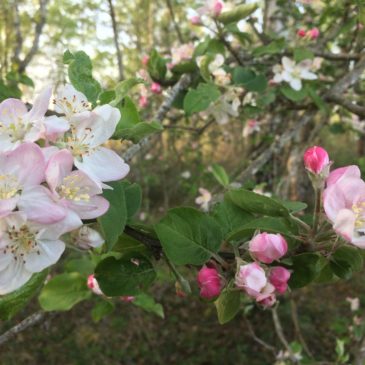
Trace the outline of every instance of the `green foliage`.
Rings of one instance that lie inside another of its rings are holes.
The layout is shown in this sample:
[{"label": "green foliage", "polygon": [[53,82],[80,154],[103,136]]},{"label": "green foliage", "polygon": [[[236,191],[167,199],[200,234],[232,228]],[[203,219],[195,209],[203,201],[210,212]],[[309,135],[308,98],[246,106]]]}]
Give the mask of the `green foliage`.
[{"label": "green foliage", "polygon": [[121,118],[116,128],[116,130],[113,136],[114,139],[127,139],[137,143],[143,138],[154,133],[162,131],[163,129],[162,125],[158,122],[154,121],[150,122],[142,122],[138,111],[132,99],[127,96],[126,95],[118,105],[121,112]]},{"label": "green foliage", "polygon": [[285,39],[281,38],[276,40],[275,40],[268,44],[269,45],[260,46],[254,49],[252,54],[256,57],[258,57],[269,54],[274,54],[281,53],[286,46],[286,42]]},{"label": "green foliage", "polygon": [[226,193],[225,197],[236,205],[245,210],[249,212],[271,216],[276,216],[289,217],[289,211],[284,205],[277,201],[263,195],[257,194],[251,191],[244,189],[239,189],[235,190],[232,190]]},{"label": "green foliage", "polygon": [[91,103],[95,103],[101,91],[101,87],[98,81],[95,80],[92,75],[92,64],[90,59],[88,55],[84,52],[80,51],[73,53],[67,50],[64,54],[64,63],[69,65],[68,71],[68,75],[70,80],[72,84],[76,89],[84,94]]},{"label": "green foliage", "polygon": [[336,250],[334,254],[330,258],[330,266],[334,274],[340,278],[347,279],[351,277],[353,272],[360,271],[363,267],[363,258],[361,254],[357,248],[348,246],[342,246]]},{"label": "green foliage", "polygon": [[165,318],[164,312],[163,308],[161,304],[155,302],[154,298],[144,293],[140,293],[142,294],[138,294],[132,302],[135,306],[137,306],[150,313],[152,313],[163,319]]},{"label": "green foliage", "polygon": [[224,24],[228,24],[240,21],[241,20],[246,18],[252,14],[258,8],[258,4],[254,3],[250,4],[244,4],[236,6],[231,10],[222,12],[217,18],[218,21]]},{"label": "green foliage", "polygon": [[177,265],[183,265],[187,264],[202,265],[214,254],[219,250],[222,239],[222,233],[220,228],[214,219],[203,213],[193,208],[176,208],[170,210],[166,216],[155,226],[155,230],[161,242],[164,252],[171,261]]},{"label": "green foliage", "polygon": [[128,296],[138,294],[140,290],[147,288],[154,280],[156,276],[156,273],[150,261],[144,256],[138,253],[131,253],[117,260],[115,257],[107,257],[98,264],[95,270],[95,277],[103,293],[107,296]]},{"label": "green foliage", "polygon": [[224,187],[227,187],[229,184],[230,183],[228,174],[222,166],[218,164],[212,164],[211,169],[212,167],[212,173],[215,178],[218,182],[220,184]]},{"label": "green foliage", "polygon": [[101,300],[96,303],[96,304],[91,311],[91,315],[94,322],[98,322],[106,316],[112,313],[115,309],[115,308],[114,304],[110,301],[105,300]]},{"label": "green foliage", "polygon": [[314,53],[310,50],[308,48],[300,47],[294,49],[294,59],[296,62],[300,62],[307,59],[312,60],[314,57]]},{"label": "green foliage", "polygon": [[147,65],[147,69],[149,73],[149,74],[154,81],[160,82],[164,80],[167,72],[166,61],[155,49],[153,49],[150,54],[149,60]]},{"label": "green foliage", "polygon": [[9,320],[26,305],[37,292],[43,284],[48,273],[48,269],[44,271],[36,274],[35,273],[32,277],[27,283],[18,289],[11,293],[0,297],[0,318],[5,321],[5,320]]},{"label": "green foliage", "polygon": [[239,66],[234,69],[233,74],[233,83],[236,85],[242,85],[246,90],[250,91],[259,92],[263,92],[267,87],[267,80],[263,74],[257,74],[253,71],[247,68]]},{"label": "green foliage", "polygon": [[190,115],[204,110],[208,108],[212,102],[216,101],[219,98],[220,94],[218,87],[213,84],[204,83],[200,83],[196,89],[190,89],[186,95],[184,99],[184,109],[187,115]]},{"label": "green foliage", "polygon": [[144,83],[144,80],[140,78],[129,78],[118,83],[115,88],[115,98],[111,104],[116,107],[128,94],[135,86],[139,84]]},{"label": "green foliage", "polygon": [[240,308],[240,292],[236,290],[230,290],[229,288],[225,288],[221,293],[217,300],[214,303],[216,307],[218,318],[219,324],[224,324],[230,321],[235,317],[238,312]]},{"label": "green foliage", "polygon": [[86,277],[76,272],[66,273],[54,277],[44,286],[39,297],[39,302],[43,310],[48,311],[66,311],[70,309],[79,302],[89,298],[92,294],[87,285]]},{"label": "green foliage", "polygon": [[306,88],[302,87],[303,88],[297,91],[293,89],[290,86],[286,85],[285,85],[280,87],[280,91],[285,97],[294,102],[298,102],[303,100],[307,95],[307,91]]},{"label": "green foliage", "polygon": [[305,286],[313,281],[319,274],[324,265],[323,261],[323,257],[316,253],[305,253],[292,257],[293,267],[292,266],[293,272],[289,281],[289,286],[292,288],[300,288]]}]

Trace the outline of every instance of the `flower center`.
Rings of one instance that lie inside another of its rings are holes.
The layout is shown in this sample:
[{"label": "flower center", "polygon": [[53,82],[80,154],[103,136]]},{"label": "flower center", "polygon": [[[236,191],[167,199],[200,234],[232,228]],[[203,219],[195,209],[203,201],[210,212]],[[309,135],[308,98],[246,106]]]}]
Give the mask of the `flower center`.
[{"label": "flower center", "polygon": [[24,122],[22,118],[18,117],[16,123],[10,123],[9,125],[5,125],[5,124],[0,122],[0,133],[8,134],[8,135],[12,142],[23,141],[26,134],[31,128],[31,124],[25,123]]},{"label": "flower center", "polygon": [[355,203],[352,207],[352,211],[354,212],[356,218],[355,221],[355,228],[359,229],[364,227],[365,225],[365,202],[360,202],[356,204]]},{"label": "flower center", "polygon": [[89,188],[90,187],[80,186],[80,177],[76,175],[69,175],[64,178],[61,185],[57,189],[58,194],[63,198],[74,201],[78,202],[82,201],[86,202],[90,201]]},{"label": "flower center", "polygon": [[21,187],[19,183],[17,178],[13,175],[0,175],[0,199],[9,199],[15,196],[21,189]]},{"label": "flower center", "polygon": [[9,227],[6,233],[8,235],[10,242],[5,248],[4,252],[5,254],[9,250],[13,255],[15,260],[21,259],[25,263],[24,256],[29,253],[35,251],[40,254],[36,240],[36,234],[39,232],[32,232],[27,225],[23,225],[19,228],[14,227],[16,226]]},{"label": "flower center", "polygon": [[58,106],[65,115],[69,116],[78,113],[80,113],[90,108],[90,104],[85,100],[82,100],[78,99],[76,95],[74,95],[70,98],[65,97],[59,98],[57,98],[53,99],[53,104]]}]

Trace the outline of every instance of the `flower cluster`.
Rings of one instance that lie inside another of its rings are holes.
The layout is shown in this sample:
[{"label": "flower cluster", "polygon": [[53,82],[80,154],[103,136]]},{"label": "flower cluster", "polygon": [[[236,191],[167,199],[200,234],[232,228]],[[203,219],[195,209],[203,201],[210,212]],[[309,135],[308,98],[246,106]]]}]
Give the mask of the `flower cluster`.
[{"label": "flower cluster", "polygon": [[32,109],[28,111],[26,105],[17,99],[7,99],[0,104],[0,278],[0,294],[5,294],[17,289],[28,281],[34,273],[39,272],[58,261],[66,246],[62,236],[66,233],[72,232],[72,241],[83,248],[97,247],[104,242],[98,232],[83,225],[83,220],[96,218],[104,214],[109,208],[109,203],[101,196],[103,188],[110,188],[104,183],[124,178],[129,173],[129,166],[113,151],[102,146],[112,135],[120,118],[119,110],[108,105],[103,105],[92,109],[85,96],[67,84],[53,100],[57,115],[45,116],[51,97],[51,88],[45,89],[34,102]]},{"label": "flower cluster", "polygon": [[[236,286],[244,291],[258,303],[266,307],[272,306],[276,301],[276,294],[283,294],[287,289],[287,283],[290,277],[290,273],[286,268],[279,266],[264,269],[258,262],[244,264],[240,264],[237,271],[235,281]],[[271,234],[263,232],[257,235],[252,239],[249,245],[249,252],[253,258],[265,264],[270,264],[274,261],[279,259],[286,254],[288,247],[284,238],[279,234]]]}]

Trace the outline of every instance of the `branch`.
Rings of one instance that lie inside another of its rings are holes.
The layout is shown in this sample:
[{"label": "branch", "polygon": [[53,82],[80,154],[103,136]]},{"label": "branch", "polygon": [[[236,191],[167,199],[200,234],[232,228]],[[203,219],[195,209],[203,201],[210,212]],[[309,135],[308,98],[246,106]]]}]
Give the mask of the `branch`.
[{"label": "branch", "polygon": [[350,101],[345,99],[342,97],[338,95],[328,95],[327,100],[343,107],[352,113],[353,113],[361,117],[365,117],[365,107],[360,106]]},{"label": "branch", "polygon": [[117,57],[118,66],[119,78],[120,82],[124,78],[123,73],[123,65],[122,54],[119,45],[119,37],[117,24],[115,14],[114,8],[112,0],[108,0],[109,5],[109,9],[112,22],[113,33],[114,41]]},{"label": "branch", "polygon": [[[162,122],[168,112],[172,106],[172,105],[179,93],[187,88],[191,81],[191,75],[185,73],[180,79],[174,86],[171,90],[170,94],[161,105],[155,116],[154,120]],[[153,136],[149,136],[142,139],[141,141],[127,149],[122,156],[125,161],[130,161],[137,153],[150,144],[152,137]]]},{"label": "branch", "polygon": [[289,344],[285,337],[280,320],[280,319],[277,312],[277,306],[273,308],[272,307],[271,313],[272,311],[272,317],[276,333],[279,339],[285,348],[288,353],[289,353],[291,361],[295,363],[299,362],[298,361],[289,345]]},{"label": "branch", "polygon": [[36,20],[35,33],[33,43],[31,48],[22,61],[20,62],[18,71],[20,73],[24,72],[27,66],[30,62],[38,50],[39,46],[39,41],[46,19],[46,6],[48,2],[48,0],[39,0],[39,18],[37,22]]},{"label": "branch", "polygon": [[171,1],[172,0],[166,0],[167,7],[168,7],[171,18],[173,24],[178,37],[180,43],[184,43],[184,42],[180,28],[177,22],[176,23],[175,15]]},{"label": "branch", "polygon": [[42,311],[37,311],[39,312],[34,313],[1,335],[0,336],[0,346],[9,340],[14,337],[19,333],[32,326],[38,323],[45,317],[46,313]]}]

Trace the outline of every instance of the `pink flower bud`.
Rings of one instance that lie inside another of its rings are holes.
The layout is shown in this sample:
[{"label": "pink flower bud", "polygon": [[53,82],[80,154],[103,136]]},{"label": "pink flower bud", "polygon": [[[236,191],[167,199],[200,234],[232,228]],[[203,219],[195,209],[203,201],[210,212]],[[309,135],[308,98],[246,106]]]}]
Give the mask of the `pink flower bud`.
[{"label": "pink flower bud", "polygon": [[317,39],[319,37],[320,33],[319,29],[317,28],[313,28],[307,32],[308,37],[313,40]]},{"label": "pink flower bud", "polygon": [[192,25],[196,25],[197,26],[202,24],[202,21],[199,15],[194,15],[196,16],[192,16],[190,19],[190,21]]},{"label": "pink flower bud", "polygon": [[330,163],[329,156],[326,150],[321,147],[317,146],[315,146],[306,150],[304,154],[304,164],[307,170],[314,174],[319,174],[323,172],[326,172],[325,169],[328,168]]},{"label": "pink flower bud", "polygon": [[160,84],[156,82],[153,82],[150,89],[152,93],[156,94],[160,94],[162,92],[162,88]]},{"label": "pink flower bud", "polygon": [[102,292],[96,279],[95,278],[94,274],[92,274],[88,276],[87,283],[88,288],[92,290],[94,294],[99,295],[103,295],[103,292]]},{"label": "pink flower bud", "polygon": [[146,66],[147,66],[148,62],[149,62],[149,58],[151,58],[147,55],[145,55],[141,58],[143,59],[141,60],[143,65]]},{"label": "pink flower bud", "polygon": [[306,32],[305,29],[302,28],[297,31],[297,36],[302,37],[300,38],[304,38],[306,36]]},{"label": "pink flower bud", "polygon": [[221,291],[221,280],[217,269],[204,266],[199,272],[197,277],[197,281],[200,288],[200,296],[204,298],[210,299],[215,297],[219,295]]},{"label": "pink flower bud", "polygon": [[275,304],[276,300],[276,296],[274,294],[270,294],[266,296],[259,300],[257,300],[258,303],[265,307],[271,307]]},{"label": "pink flower bud", "polygon": [[126,302],[131,302],[135,300],[135,297],[133,296],[121,296],[120,299],[121,301]]},{"label": "pink flower bud", "polygon": [[286,240],[279,234],[270,234],[265,232],[255,236],[251,241],[249,245],[249,250],[252,256],[256,259],[264,263],[268,264],[280,258],[286,254],[288,248]]},{"label": "pink flower bud", "polygon": [[288,285],[287,283],[290,278],[291,274],[286,268],[280,266],[272,268],[269,276],[269,280],[270,282],[275,288],[278,293],[283,294],[287,289]]},{"label": "pink flower bud", "polygon": [[249,263],[251,264],[241,265],[236,275],[235,282],[236,286],[246,291],[248,295],[255,298],[258,297],[267,284],[267,280],[264,269],[257,263]]},{"label": "pink flower bud", "polygon": [[139,107],[143,108],[147,107],[148,103],[148,99],[147,96],[141,95],[139,99]]},{"label": "pink flower bud", "polygon": [[218,0],[219,1],[215,1],[212,7],[212,12],[214,17],[218,17],[222,11],[223,7],[223,3],[222,2]]}]

